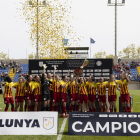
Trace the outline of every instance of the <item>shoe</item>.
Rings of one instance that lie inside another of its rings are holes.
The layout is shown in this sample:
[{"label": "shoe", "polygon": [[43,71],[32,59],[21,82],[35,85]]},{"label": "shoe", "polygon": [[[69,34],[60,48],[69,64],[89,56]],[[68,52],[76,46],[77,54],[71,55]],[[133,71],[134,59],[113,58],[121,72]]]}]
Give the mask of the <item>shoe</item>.
[{"label": "shoe", "polygon": [[64,117],[68,118],[70,117],[66,114],[66,116]]}]

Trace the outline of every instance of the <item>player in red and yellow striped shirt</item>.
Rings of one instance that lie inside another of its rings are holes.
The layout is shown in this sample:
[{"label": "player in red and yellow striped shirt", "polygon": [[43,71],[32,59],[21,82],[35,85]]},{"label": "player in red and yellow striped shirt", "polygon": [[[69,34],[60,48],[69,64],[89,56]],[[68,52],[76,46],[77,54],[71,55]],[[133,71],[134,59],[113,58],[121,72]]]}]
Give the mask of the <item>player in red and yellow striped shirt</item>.
[{"label": "player in red and yellow striped shirt", "polygon": [[[84,77],[81,77],[80,80],[80,84],[78,84],[79,88],[79,110],[81,113],[81,107],[83,103],[83,100],[85,102],[86,106],[86,111],[88,108],[88,101],[89,103],[88,96],[87,88],[86,85],[87,87],[86,81]],[[78,79],[78,78],[77,77],[77,79]]]},{"label": "player in red and yellow striped shirt", "polygon": [[13,86],[14,87],[16,88],[15,99],[15,110],[16,112],[20,104],[20,109],[18,110],[23,111],[23,107],[24,95],[24,86],[23,79],[21,78],[19,78],[18,83],[14,83]]},{"label": "player in red and yellow striped shirt", "polygon": [[41,90],[41,86],[40,77],[38,76],[36,76],[36,82],[34,84],[34,92],[35,102],[35,106],[34,111],[41,111],[42,103],[42,99]]},{"label": "player in red and yellow striped shirt", "polygon": [[[92,77],[90,75],[88,82],[87,81],[88,91],[88,96],[89,102],[90,112],[96,112],[96,108],[95,104],[96,100],[96,84],[92,81]],[[92,108],[93,105],[93,110]]]},{"label": "player in red and yellow striped shirt", "polygon": [[[25,87],[23,93],[24,91],[24,102],[25,100],[24,106],[24,110],[26,113],[27,107],[27,97],[25,91]],[[26,82],[25,78],[21,76],[23,82],[24,88],[26,83]]]},{"label": "player in red and yellow striped shirt", "polygon": [[60,116],[65,117],[65,115],[68,119],[68,116],[66,112],[66,108],[67,98],[67,93],[68,87],[67,76],[62,76],[62,81],[60,83],[61,93],[61,97],[62,107],[63,105],[62,110],[62,115]]},{"label": "player in red and yellow striped shirt", "polygon": [[[53,100],[51,108],[51,111],[55,111],[53,110],[58,111],[58,106],[60,102],[60,83],[59,79],[60,79],[58,75],[55,75],[55,73],[56,67],[54,66],[53,78],[52,83],[53,83],[52,88],[53,86],[53,93],[54,91],[53,96]],[[55,109],[54,107],[55,105]]]},{"label": "player in red and yellow striped shirt", "polygon": [[79,107],[78,102],[79,95],[78,92],[78,88],[76,82],[75,80],[74,82],[74,77],[72,74],[70,77],[70,80],[68,84],[70,89],[70,99],[71,103],[70,108],[70,112],[73,112],[74,102],[76,102],[76,110],[77,112]]},{"label": "player in red and yellow striped shirt", "polygon": [[34,96],[33,92],[34,88],[34,82],[32,80],[32,75],[27,75],[27,78],[25,86],[25,91],[27,98],[28,107],[28,111],[31,111],[31,106],[34,101]]},{"label": "player in red and yellow striped shirt", "polygon": [[117,112],[116,101],[117,97],[116,90],[117,88],[120,92],[120,88],[119,90],[118,85],[116,81],[115,82],[115,78],[113,74],[110,76],[110,78],[108,84],[108,99],[110,106],[110,112],[113,112],[112,107],[113,105],[114,107],[114,112]]},{"label": "player in red and yellow striped shirt", "polygon": [[[130,103],[130,95],[128,89],[128,84],[130,81],[126,74],[125,75],[121,75],[121,80],[116,80],[119,85],[119,86],[121,90],[120,91],[121,99],[122,107],[124,108],[124,112],[131,112]],[[126,107],[125,105],[126,102]]]},{"label": "player in red and yellow striped shirt", "polygon": [[98,93],[98,97],[99,107],[99,111],[102,112],[102,106],[103,108],[103,112],[105,112],[106,102],[106,88],[108,84],[108,82],[104,82],[104,78],[100,78],[100,81],[97,83],[96,84],[97,89]]},{"label": "player in red and yellow striped shirt", "polygon": [[5,88],[3,96],[4,98],[4,103],[6,104],[5,111],[8,111],[9,105],[10,102],[11,106],[11,111],[14,111],[14,101],[12,93],[12,90],[13,84],[12,80],[8,75],[5,80],[7,82],[4,84]]}]

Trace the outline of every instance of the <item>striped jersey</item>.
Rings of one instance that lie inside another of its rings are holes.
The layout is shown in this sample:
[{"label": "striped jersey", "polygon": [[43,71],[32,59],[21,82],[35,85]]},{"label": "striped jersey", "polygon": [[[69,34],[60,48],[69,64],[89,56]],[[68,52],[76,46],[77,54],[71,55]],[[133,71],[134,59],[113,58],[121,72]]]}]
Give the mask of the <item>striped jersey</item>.
[{"label": "striped jersey", "polygon": [[88,94],[92,95],[96,95],[96,85],[93,81],[92,83],[90,82],[85,83],[87,84],[88,90]]},{"label": "striped jersey", "polygon": [[35,82],[34,86],[35,90],[34,88],[35,92],[34,90],[34,95],[40,95],[41,93],[41,83]]},{"label": "striped jersey", "polygon": [[33,94],[33,91],[35,87],[34,88],[35,82],[31,81],[30,83],[29,81],[29,86],[27,87],[25,82],[25,88],[27,91],[27,93],[32,94]]},{"label": "striped jersey", "polygon": [[74,94],[78,93],[77,85],[74,80],[71,84],[71,80],[70,82],[69,80],[68,85],[71,86],[70,90],[70,94]]},{"label": "striped jersey", "polygon": [[[61,93],[67,93],[68,85],[68,83],[63,81],[63,79],[60,83],[61,86]],[[64,87],[62,87],[64,85],[66,84],[66,86]]]},{"label": "striped jersey", "polygon": [[25,84],[24,83],[20,84],[18,83],[14,83],[13,86],[14,88],[15,86],[16,90],[15,96],[24,96],[24,90],[25,86],[24,88]]},{"label": "striped jersey", "polygon": [[4,98],[9,97],[13,97],[12,92],[13,82],[10,83],[6,82],[5,84],[4,97]]},{"label": "striped jersey", "polygon": [[116,88],[118,88],[118,85],[114,82],[109,82],[108,85],[108,93],[109,97],[111,95],[116,95]]},{"label": "striped jersey", "polygon": [[53,84],[53,91],[58,93],[59,91],[60,93],[60,82],[56,82],[56,80],[52,80]]},{"label": "striped jersey", "polygon": [[100,82],[96,83],[97,91],[98,91],[98,95],[106,95],[106,88],[108,84],[108,82],[98,83]]},{"label": "striped jersey", "polygon": [[124,81],[120,80],[116,80],[119,85],[120,89],[121,89],[120,94],[129,94],[128,87],[128,83],[126,79]]},{"label": "striped jersey", "polygon": [[79,88],[79,94],[81,94],[88,95],[87,88],[87,84],[85,83],[81,84],[78,84]]}]

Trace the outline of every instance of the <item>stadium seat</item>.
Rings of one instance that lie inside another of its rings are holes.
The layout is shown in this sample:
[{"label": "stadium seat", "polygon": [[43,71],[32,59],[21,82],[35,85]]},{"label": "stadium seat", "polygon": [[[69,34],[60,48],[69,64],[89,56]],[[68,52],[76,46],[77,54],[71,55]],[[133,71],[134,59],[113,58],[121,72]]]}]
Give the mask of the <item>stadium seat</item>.
[{"label": "stadium seat", "polygon": [[[23,73],[21,72],[26,73],[28,72],[28,64],[21,64],[21,67],[24,69],[20,72]],[[16,73],[14,80],[14,82],[18,81],[19,75],[21,73]]]}]

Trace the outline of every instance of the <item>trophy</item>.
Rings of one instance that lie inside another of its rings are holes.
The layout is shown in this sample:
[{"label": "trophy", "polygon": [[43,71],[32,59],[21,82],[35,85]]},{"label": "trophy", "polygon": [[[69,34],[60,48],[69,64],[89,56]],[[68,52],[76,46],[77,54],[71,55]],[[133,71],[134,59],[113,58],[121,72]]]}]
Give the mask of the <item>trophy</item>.
[{"label": "trophy", "polygon": [[47,67],[46,64],[43,64],[43,67],[44,73]]},{"label": "trophy", "polygon": [[89,61],[85,59],[81,67],[80,68],[76,68],[74,72],[75,75],[78,76],[82,75],[83,73],[83,68],[90,63],[89,62]]}]

